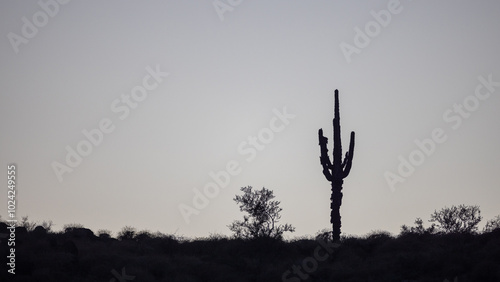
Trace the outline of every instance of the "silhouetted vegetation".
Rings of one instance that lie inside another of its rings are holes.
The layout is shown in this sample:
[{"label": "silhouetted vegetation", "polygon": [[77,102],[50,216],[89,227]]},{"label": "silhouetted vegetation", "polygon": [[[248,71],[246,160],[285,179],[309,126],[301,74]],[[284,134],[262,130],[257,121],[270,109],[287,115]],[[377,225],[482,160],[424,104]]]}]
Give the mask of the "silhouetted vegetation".
[{"label": "silhouetted vegetation", "polygon": [[500,228],[500,215],[499,215],[494,218],[488,221],[487,222],[483,230],[483,232],[492,232],[493,230],[498,229]]},{"label": "silhouetted vegetation", "polygon": [[430,222],[437,222],[438,231],[446,233],[463,233],[461,232],[469,233],[476,232],[478,228],[477,226],[482,218],[480,214],[479,206],[471,206],[461,205],[459,206],[446,207],[439,211],[435,211],[431,216]]},{"label": "silhouetted vegetation", "polygon": [[343,179],[348,176],[351,169],[355,143],[355,135],[354,131],[351,132],[349,150],[346,154],[344,159],[342,162],[341,132],[340,125],[340,114],[339,107],[338,90],[335,90],[334,116],[333,123],[333,162],[329,159],[327,146],[328,142],[328,138],[324,137],[322,128],[318,131],[320,151],[321,152],[320,161],[323,168],[323,173],[327,180],[331,182],[332,189],[331,200],[331,217],[330,221],[332,225],[332,234],[334,241],[338,241],[341,233],[341,224],[340,207],[342,203],[342,199],[343,195],[342,191]]},{"label": "silhouetted vegetation", "polygon": [[252,190],[252,186],[242,187],[241,191],[245,192],[242,196],[238,195],[233,200],[240,205],[240,210],[249,214],[244,216],[243,221],[235,221],[230,225],[228,226],[231,231],[233,231],[236,238],[248,239],[265,238],[282,239],[283,233],[286,232],[294,232],[295,228],[291,224],[280,225],[278,224],[281,217],[280,213],[283,209],[279,207],[280,201],[270,201],[275,198],[273,191],[263,188],[260,190]]},{"label": "silhouetted vegetation", "polygon": [[[446,207],[433,213],[429,222],[433,222],[429,228],[425,228],[423,225],[423,221],[420,217],[415,220],[415,227],[409,227],[404,224],[401,228],[402,234],[410,233],[423,234],[448,233],[475,233],[478,229],[477,225],[478,225],[482,218],[480,214],[479,206],[472,206],[460,205],[458,206]],[[491,231],[500,225],[493,220],[488,222],[486,230]]]},{"label": "silhouetted vegetation", "polygon": [[[438,232],[426,232],[422,224],[414,227],[414,232],[403,232],[396,237],[385,231],[376,231],[361,237],[341,236],[338,246],[331,244],[331,231],[321,230],[315,237],[287,240],[265,237],[259,237],[251,239],[233,238],[218,234],[212,234],[207,238],[191,239],[144,230],[138,232],[132,227],[124,227],[118,234],[118,239],[111,237],[109,231],[101,230],[96,236],[92,231],[77,224],[70,224],[59,232],[48,231],[43,226],[37,226],[29,231],[23,226],[16,227],[16,275],[12,276],[5,271],[0,272],[0,281],[136,281],[140,282],[155,281],[249,281],[404,281],[500,281],[500,228],[490,224],[488,231],[476,232],[469,228],[469,232]],[[0,263],[6,265],[7,248],[5,238],[1,237]],[[8,233],[7,224],[0,222],[0,234]],[[127,274],[127,279],[119,280],[115,275]],[[487,222],[499,222],[498,217]]]},{"label": "silhouetted vegetation", "polygon": [[118,234],[117,238],[120,240],[131,240],[135,237],[136,231],[135,227],[125,226]]}]

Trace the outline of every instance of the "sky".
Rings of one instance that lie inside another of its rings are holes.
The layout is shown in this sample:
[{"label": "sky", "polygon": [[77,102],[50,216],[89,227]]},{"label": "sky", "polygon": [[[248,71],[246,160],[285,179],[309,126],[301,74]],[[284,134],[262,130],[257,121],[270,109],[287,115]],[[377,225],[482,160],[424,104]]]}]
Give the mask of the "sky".
[{"label": "sky", "polygon": [[500,179],[500,129],[500,35],[500,1],[297,1],[231,0],[201,1],[84,1],[42,0],[38,1],[0,1],[0,53],[0,161],[2,165],[0,215],[7,219],[7,165],[16,164],[16,216],[36,221],[53,220],[53,230],[61,230],[65,224],[79,223],[92,230],[107,229],[115,235],[123,226],[191,237],[202,237],[217,234],[232,235],[227,225],[244,217],[233,199],[243,186],[272,189],[283,210],[281,221],[297,227],[288,237],[311,235],[330,226],[330,183],[324,178],[319,160],[318,131],[322,127],[332,149],[333,90],[339,89],[343,150],[348,148],[350,131],[357,133],[352,169],[343,186],[342,233],[360,236],[381,229],[398,235],[401,224],[411,225],[417,216],[427,221],[433,211],[452,205],[479,205],[483,219],[480,230],[487,220],[499,215]]}]

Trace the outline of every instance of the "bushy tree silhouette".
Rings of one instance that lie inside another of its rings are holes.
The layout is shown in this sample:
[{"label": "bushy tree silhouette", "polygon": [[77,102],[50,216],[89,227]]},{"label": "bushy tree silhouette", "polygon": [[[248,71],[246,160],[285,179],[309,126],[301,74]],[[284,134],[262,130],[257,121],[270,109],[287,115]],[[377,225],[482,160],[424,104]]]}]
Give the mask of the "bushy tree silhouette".
[{"label": "bushy tree silhouette", "polygon": [[233,200],[240,205],[240,210],[249,214],[244,216],[243,221],[234,221],[232,224],[228,225],[229,229],[234,232],[234,236],[238,238],[248,239],[263,238],[267,238],[282,239],[283,233],[286,232],[294,232],[295,228],[291,224],[279,225],[278,223],[281,217],[280,213],[283,209],[279,207],[280,201],[271,201],[275,197],[272,190],[264,188],[261,190],[252,190],[251,186],[243,187],[240,189],[245,193],[242,195],[237,195]]},{"label": "bushy tree silhouette", "polygon": [[436,222],[436,226],[439,231],[445,233],[472,233],[476,232],[478,228],[477,226],[482,218],[480,214],[479,206],[475,205],[475,206],[460,205],[458,206],[451,206],[450,208],[446,207],[439,211],[435,211],[431,216],[430,222]]},{"label": "bushy tree silhouette", "polygon": [[120,240],[133,240],[136,234],[136,228],[129,226],[124,226],[120,232],[118,233],[117,238]]},{"label": "bushy tree silhouette", "polygon": [[431,219],[428,221],[433,223],[428,229],[423,226],[423,220],[420,218],[415,219],[415,227],[410,227],[406,225],[401,226],[401,233],[402,235],[410,233],[419,234],[434,234],[439,233],[443,234],[454,233],[475,233],[478,229],[477,225],[482,219],[480,212],[479,206],[474,206],[461,205],[457,206],[453,206],[443,208],[439,211],[435,210],[433,214],[431,214]]},{"label": "bushy tree silhouette", "polygon": [[490,220],[488,220],[483,230],[483,232],[492,232],[493,230],[500,229],[500,215],[499,215],[494,218]]}]

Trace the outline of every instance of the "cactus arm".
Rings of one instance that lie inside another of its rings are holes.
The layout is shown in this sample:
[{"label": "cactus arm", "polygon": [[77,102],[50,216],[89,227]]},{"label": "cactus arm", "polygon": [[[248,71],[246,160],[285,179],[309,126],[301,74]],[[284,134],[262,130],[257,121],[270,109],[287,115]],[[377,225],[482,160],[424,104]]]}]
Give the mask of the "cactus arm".
[{"label": "cactus arm", "polygon": [[332,166],[330,159],[328,155],[328,147],[327,149],[328,138],[324,137],[322,129],[319,129],[318,133],[319,139],[320,150],[321,152],[320,161],[323,168],[323,173],[328,181],[332,181],[332,175],[330,171],[330,170]]},{"label": "cactus arm", "polygon": [[351,169],[353,156],[354,155],[355,137],[355,131],[351,132],[350,140],[349,151],[347,152],[345,157],[343,166],[345,166],[343,170],[342,177],[343,178],[347,177],[349,174]]},{"label": "cactus arm", "polygon": [[355,133],[351,132],[349,148],[345,155],[344,159],[342,161],[341,133],[340,120],[340,115],[338,94],[338,90],[335,90],[334,112],[333,127],[333,160],[331,161],[328,155],[328,150],[327,146],[328,142],[328,138],[324,137],[322,129],[318,131],[320,149],[321,153],[320,160],[323,169],[323,173],[329,182],[330,181],[332,190],[330,207],[331,207],[330,221],[332,224],[332,231],[333,241],[337,241],[340,240],[341,228],[341,223],[340,208],[342,204],[342,190],[343,180],[350,172],[352,165],[352,161],[354,153],[355,137]]},{"label": "cactus arm", "polygon": [[344,160],[341,167],[343,171],[345,169],[349,155],[349,152],[346,152],[344,159]]}]

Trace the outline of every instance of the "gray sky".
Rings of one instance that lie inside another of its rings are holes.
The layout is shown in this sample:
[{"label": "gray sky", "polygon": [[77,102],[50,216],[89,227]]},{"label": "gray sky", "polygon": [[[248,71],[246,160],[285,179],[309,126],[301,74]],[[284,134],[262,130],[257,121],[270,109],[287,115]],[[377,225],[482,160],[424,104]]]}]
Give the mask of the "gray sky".
[{"label": "gray sky", "polygon": [[[17,214],[36,221],[53,220],[56,230],[69,223],[79,223],[94,230],[109,229],[116,233],[124,226],[195,237],[216,233],[231,234],[226,225],[243,216],[232,199],[242,186],[272,189],[283,207],[282,222],[296,226],[295,236],[311,234],[329,226],[330,183],[323,177],[319,161],[318,128],[323,128],[331,146],[333,90],[339,89],[343,148],[348,149],[349,131],[356,131],[356,145],[352,171],[344,181],[344,197],[341,212],[343,233],[361,235],[376,229],[397,233],[401,224],[412,224],[417,216],[426,220],[435,209],[461,204],[480,205],[484,222],[499,214],[500,179],[500,134],[498,123],[500,116],[500,36],[500,2],[496,1],[339,1],[69,1],[41,1],[0,1],[1,33],[0,160],[4,168],[0,178],[6,196],[7,164],[17,163]],[[0,216],[7,217],[7,199],[0,200]],[[221,177],[218,185],[210,175],[211,171]],[[180,207],[193,213],[183,216]]]}]

